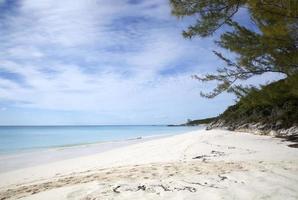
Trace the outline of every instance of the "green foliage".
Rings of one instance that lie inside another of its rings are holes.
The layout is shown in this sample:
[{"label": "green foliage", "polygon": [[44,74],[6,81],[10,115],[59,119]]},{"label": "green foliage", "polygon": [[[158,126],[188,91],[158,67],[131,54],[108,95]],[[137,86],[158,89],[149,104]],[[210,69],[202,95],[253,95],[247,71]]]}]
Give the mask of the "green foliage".
[{"label": "green foliage", "polygon": [[240,98],[236,105],[230,106],[219,118],[225,121],[226,124],[242,125],[246,123],[258,123],[271,124],[273,129],[278,123],[279,128],[288,128],[298,123],[298,73],[286,79],[275,82],[270,84],[266,86],[263,86],[259,89],[254,87],[250,88],[246,95]]},{"label": "green foliage", "polygon": [[199,16],[196,23],[187,28],[189,29],[183,32],[183,35],[188,38],[195,36],[206,37],[211,35],[218,29],[231,20],[232,17],[236,14],[240,7],[240,6],[245,4],[246,0],[230,0],[226,1],[222,0],[171,0],[172,10],[172,14],[181,17],[195,15]]},{"label": "green foliage", "polygon": [[[191,16],[197,16],[197,20],[195,24],[191,25],[183,34],[186,38],[191,38],[195,36],[204,37],[210,36],[217,30],[224,26],[228,27],[228,31],[222,33],[219,40],[215,42],[221,47],[237,55],[236,60],[230,60],[217,51],[213,53],[225,62],[226,66],[219,68],[215,74],[208,74],[204,76],[193,76],[200,81],[219,81],[217,86],[210,94],[200,94],[205,97],[212,98],[224,91],[233,92],[238,91],[240,86],[234,85],[237,80],[245,80],[255,75],[259,75],[268,72],[273,72],[282,73],[289,77],[297,74],[298,70],[298,0],[170,0],[172,7],[172,13],[178,17]],[[241,9],[246,9],[250,19],[255,25],[258,30],[249,30],[245,25],[235,21],[232,17]]]},{"label": "green foliage", "polygon": [[213,118],[209,118],[194,120],[187,120],[187,123],[182,125],[191,126],[195,126],[204,124],[208,124],[216,120],[218,118],[214,117],[211,117]]}]

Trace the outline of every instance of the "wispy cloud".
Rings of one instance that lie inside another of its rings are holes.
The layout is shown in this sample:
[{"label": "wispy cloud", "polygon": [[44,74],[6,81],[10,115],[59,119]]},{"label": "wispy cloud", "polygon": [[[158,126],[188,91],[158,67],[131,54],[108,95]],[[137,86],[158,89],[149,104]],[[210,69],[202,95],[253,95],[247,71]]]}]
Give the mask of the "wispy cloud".
[{"label": "wispy cloud", "polygon": [[[198,96],[200,90],[208,90],[205,85],[199,84],[190,78],[191,74],[215,70],[220,61],[212,55],[211,50],[214,46],[211,39],[202,41],[189,41],[182,38],[180,32],[186,24],[176,19],[170,15],[170,8],[167,1],[154,0],[150,1],[115,0],[111,1],[97,0],[67,0],[63,1],[49,0],[25,0],[21,1],[0,1],[0,103],[4,109],[0,113],[0,117],[4,118],[10,110],[38,109],[44,112],[52,110],[67,112],[71,111],[88,112],[98,116],[98,123],[128,122],[143,123],[155,123],[177,122],[189,117],[202,117],[209,116],[219,113],[226,105],[232,101],[232,97],[223,96],[213,101],[206,101]],[[212,106],[216,101],[218,106]]]}]

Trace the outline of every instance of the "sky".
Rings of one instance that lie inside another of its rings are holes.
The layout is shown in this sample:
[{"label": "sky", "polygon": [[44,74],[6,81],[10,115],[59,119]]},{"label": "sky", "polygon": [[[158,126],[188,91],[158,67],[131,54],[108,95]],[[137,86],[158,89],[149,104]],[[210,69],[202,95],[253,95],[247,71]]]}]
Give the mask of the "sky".
[{"label": "sky", "polygon": [[[172,16],[168,0],[82,0],[0,0],[0,125],[46,125],[131,124],[171,124],[182,123],[189,119],[195,119],[216,116],[226,109],[226,107],[234,103],[235,97],[230,94],[223,94],[214,99],[205,99],[199,96],[200,91],[209,91],[214,87],[214,83],[200,83],[190,77],[194,74],[201,74],[213,72],[224,64],[211,52],[218,49],[213,42],[215,38],[209,38],[188,40],[183,38],[181,33],[194,19],[178,19]],[[252,82],[265,81],[260,78]]]}]

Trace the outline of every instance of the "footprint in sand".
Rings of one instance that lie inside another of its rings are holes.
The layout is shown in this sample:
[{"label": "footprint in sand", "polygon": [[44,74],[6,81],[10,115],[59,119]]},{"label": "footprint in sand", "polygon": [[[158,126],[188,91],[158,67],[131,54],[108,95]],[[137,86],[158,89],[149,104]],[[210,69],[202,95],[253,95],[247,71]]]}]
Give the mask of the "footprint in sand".
[{"label": "footprint in sand", "polygon": [[155,177],[159,174],[155,173],[150,174],[154,177]]}]

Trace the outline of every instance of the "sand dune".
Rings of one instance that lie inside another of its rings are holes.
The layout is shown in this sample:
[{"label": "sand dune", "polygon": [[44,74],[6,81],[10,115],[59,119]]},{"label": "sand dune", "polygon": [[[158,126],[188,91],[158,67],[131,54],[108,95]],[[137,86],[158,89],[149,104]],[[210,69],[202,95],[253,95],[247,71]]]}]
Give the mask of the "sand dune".
[{"label": "sand dune", "polygon": [[0,199],[84,199],[88,200],[93,199],[298,199],[298,150],[287,146],[289,142],[283,142],[279,139],[266,136],[260,136],[242,133],[218,130],[210,131],[196,131],[119,148],[102,153],[40,165],[8,172],[0,174]]}]

